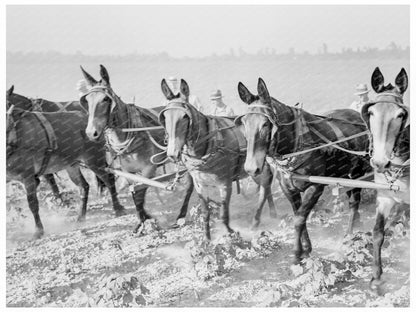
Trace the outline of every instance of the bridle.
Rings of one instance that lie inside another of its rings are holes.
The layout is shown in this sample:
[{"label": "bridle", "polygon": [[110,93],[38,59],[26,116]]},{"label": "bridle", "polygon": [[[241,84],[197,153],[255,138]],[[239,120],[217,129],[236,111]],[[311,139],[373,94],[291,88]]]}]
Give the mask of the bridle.
[{"label": "bridle", "polygon": [[[301,111],[299,114],[296,109],[291,107],[290,108],[293,112],[295,116],[293,120],[289,122],[285,122],[279,121],[277,114],[274,108],[270,106],[263,104],[255,103],[257,104],[250,104],[246,113],[238,116],[234,119],[234,123],[239,127],[242,123],[241,119],[245,116],[250,115],[261,115],[266,117],[270,123],[271,123],[272,127],[269,146],[268,148],[269,152],[273,149],[273,139],[277,132],[277,138],[274,142],[279,142],[280,138],[280,132],[278,131],[278,127],[287,126],[292,125],[298,122],[301,117]],[[259,108],[266,110],[268,113],[254,109]]]},{"label": "bridle", "polygon": [[[195,124],[199,124],[199,116],[200,115],[196,114],[192,114],[191,105],[187,101],[180,98],[170,100],[167,104],[166,107],[159,112],[158,119],[161,125],[165,126],[165,118],[164,113],[169,110],[179,110],[184,112],[189,119],[189,124],[186,139],[186,141],[197,142],[200,137],[201,129],[198,125],[198,130],[196,136],[190,131]],[[196,122],[195,119],[195,115],[198,119]]]},{"label": "bridle", "polygon": [[81,106],[85,108],[86,104],[88,108],[88,102],[86,98],[87,95],[98,92],[98,93],[102,93],[108,97],[112,100],[110,111],[111,112],[114,110],[117,105],[117,103],[119,100],[119,98],[110,87],[98,85],[91,87],[85,94],[84,93],[80,99],[80,102]]},{"label": "bridle", "polygon": [[[404,105],[403,100],[403,96],[400,94],[392,92],[385,92],[377,95],[375,100],[370,102],[366,104],[362,107],[361,114],[362,118],[366,124],[369,131],[370,145],[370,157],[371,157],[370,161],[372,161],[373,153],[373,141],[370,126],[370,122],[369,120],[370,116],[368,111],[370,107],[376,104],[382,103],[393,104],[402,108],[405,112],[405,116],[403,117],[401,125],[393,147],[392,155],[390,156],[390,160],[398,156],[397,153],[397,149],[399,140],[407,123],[409,115],[408,107]],[[392,97],[396,100],[388,100],[382,98],[388,96]]]},{"label": "bridle", "polygon": [[[111,101],[111,105],[108,114],[108,119],[103,131],[105,138],[107,147],[112,149],[115,153],[117,157],[127,152],[133,141],[134,141],[135,137],[133,132],[128,132],[126,140],[122,142],[118,142],[114,139],[114,135],[115,131],[113,126],[112,128],[112,122],[114,118],[116,111],[115,109],[120,100],[120,99],[114,92],[110,87],[106,86],[97,85],[90,88],[80,99],[80,103],[82,107],[88,106],[88,102],[86,98],[88,94],[95,93],[101,93],[108,97]],[[129,113],[128,116],[128,122],[131,122]],[[89,110],[87,108],[87,113]],[[126,111],[129,112],[129,110]]]}]

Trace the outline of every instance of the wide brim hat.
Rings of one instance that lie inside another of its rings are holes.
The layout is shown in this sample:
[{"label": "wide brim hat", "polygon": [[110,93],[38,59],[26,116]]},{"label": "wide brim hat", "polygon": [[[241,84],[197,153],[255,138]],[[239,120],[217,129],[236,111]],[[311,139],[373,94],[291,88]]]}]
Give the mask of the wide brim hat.
[{"label": "wide brim hat", "polygon": [[370,91],[367,86],[366,84],[358,84],[356,87],[356,92],[353,94],[357,95],[361,95],[369,93]]},{"label": "wide brim hat", "polygon": [[170,76],[170,78],[169,76],[167,80],[172,82],[173,81],[178,81],[178,78],[174,76]]},{"label": "wide brim hat", "polygon": [[216,90],[212,92],[210,96],[211,101],[212,100],[219,99],[225,97],[222,94],[221,90]]}]

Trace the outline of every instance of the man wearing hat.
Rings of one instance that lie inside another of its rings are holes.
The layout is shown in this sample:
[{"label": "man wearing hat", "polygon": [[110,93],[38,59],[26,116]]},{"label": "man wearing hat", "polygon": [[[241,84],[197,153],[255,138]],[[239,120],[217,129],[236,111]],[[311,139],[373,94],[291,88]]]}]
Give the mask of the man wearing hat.
[{"label": "man wearing hat", "polygon": [[362,106],[370,101],[368,96],[369,90],[366,84],[358,84],[356,87],[356,91],[354,94],[360,98],[358,100],[353,102],[350,106],[350,110],[351,109],[355,110],[361,113],[361,110]]},{"label": "man wearing hat", "polygon": [[[173,93],[176,94],[179,92],[180,92],[180,87],[178,78],[174,76],[172,76],[167,79],[167,82]],[[188,102],[198,110],[198,111],[203,112],[203,108],[200,101],[198,97],[194,95],[189,95]],[[169,102],[165,100],[164,105],[165,105]]]},{"label": "man wearing hat", "polygon": [[235,115],[231,107],[227,106],[222,100],[223,96],[221,90],[216,90],[211,93],[210,98],[211,102],[215,105],[210,114],[216,116],[230,117],[235,116]]}]

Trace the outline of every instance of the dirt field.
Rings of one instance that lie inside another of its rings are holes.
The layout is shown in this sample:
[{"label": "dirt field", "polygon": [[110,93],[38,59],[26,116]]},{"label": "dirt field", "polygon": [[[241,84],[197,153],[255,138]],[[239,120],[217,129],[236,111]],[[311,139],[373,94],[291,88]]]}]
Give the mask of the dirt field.
[{"label": "dirt field", "polygon": [[90,201],[86,223],[76,223],[78,192],[64,177],[58,182],[65,193],[66,205],[58,205],[50,195],[49,186],[42,183],[39,192],[41,215],[46,231],[44,238],[33,242],[34,223],[22,190],[18,185],[9,186],[7,208],[7,306],[39,307],[132,306],[179,306],[196,307],[232,306],[263,307],[276,306],[303,307],[392,306],[409,307],[410,288],[409,273],[409,228],[407,219],[399,214],[398,221],[389,226],[389,233],[383,247],[384,278],[385,282],[380,296],[369,289],[371,268],[372,228],[374,224],[375,203],[361,205],[362,224],[353,236],[343,238],[347,225],[348,210],[334,212],[332,198],[328,193],[320,203],[320,209],[310,217],[308,225],[314,250],[309,258],[301,265],[291,266],[293,233],[292,210],[275,185],[275,199],[278,206],[278,219],[271,219],[266,206],[259,230],[251,232],[250,225],[256,204],[256,196],[253,187],[248,189],[249,200],[240,195],[232,195],[231,226],[240,233],[231,237],[226,236],[218,219],[214,217],[213,244],[206,244],[201,239],[197,200],[194,194],[185,225],[176,229],[169,228],[178,213],[182,192],[180,187],[176,193],[161,192],[163,205],[157,198],[153,189],[149,193],[147,207],[158,223],[148,221],[141,235],[131,233],[137,223],[134,205],[128,192],[123,191],[120,197],[128,212],[126,216],[115,218],[106,197],[95,197]]}]

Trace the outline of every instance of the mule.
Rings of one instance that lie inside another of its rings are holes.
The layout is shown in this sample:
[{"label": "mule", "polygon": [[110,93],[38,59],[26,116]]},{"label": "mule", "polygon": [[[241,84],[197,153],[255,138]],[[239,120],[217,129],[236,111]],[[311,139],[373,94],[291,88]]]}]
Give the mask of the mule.
[{"label": "mule", "polygon": [[[24,96],[14,93],[14,85],[12,85],[10,89],[6,92],[7,109],[9,109],[12,104],[17,108],[19,108],[28,111],[55,112],[70,111],[78,111],[86,113],[85,109],[80,105],[79,101],[61,102],[54,102],[42,99],[30,99]],[[62,199],[58,186],[52,173],[43,175],[47,182],[51,187],[53,193],[56,198]],[[96,176],[99,191],[101,192],[106,184],[102,181]]]},{"label": "mule", "polygon": [[396,192],[387,190],[378,190],[377,195],[376,222],[373,231],[374,255],[373,271],[371,285],[374,288],[378,288],[381,284],[382,267],[381,248],[384,241],[385,229],[385,224],[391,210],[396,203],[410,203],[410,135],[409,112],[408,107],[403,104],[403,95],[407,89],[408,85],[408,77],[406,71],[402,68],[395,80],[395,86],[389,84],[384,86],[384,77],[379,68],[377,67],[372,74],[371,81],[372,87],[377,95],[374,101],[366,104],[362,107],[361,115],[370,132],[372,145],[371,152],[371,164],[374,169],[374,178],[375,182],[393,184],[400,186],[400,191]]},{"label": "mule", "polygon": [[[147,131],[133,132],[122,132],[121,128],[153,127],[160,126],[156,115],[164,107],[156,107],[151,110],[124,103],[115,93],[111,87],[109,75],[105,67],[100,64],[100,72],[101,80],[97,81],[81,67],[85,79],[90,88],[89,92],[80,99],[81,104],[89,112],[88,123],[85,129],[89,139],[93,141],[99,140],[105,135],[108,144],[113,153],[113,158],[118,160],[122,170],[131,173],[138,173],[147,178],[154,177],[158,166],[151,161],[152,156],[162,152],[165,133],[163,129],[158,129],[151,132]],[[139,222],[134,231],[138,232],[146,220],[152,218],[144,208],[147,186],[139,185],[134,187],[132,194],[136,209]],[[186,186],[186,193],[177,221],[185,218],[190,198],[193,191],[193,183],[189,176],[185,174]]]},{"label": "mule", "polygon": [[54,112],[79,111],[84,113],[88,113],[87,112],[84,107],[81,106],[79,101],[56,102],[40,98],[30,99],[24,96],[14,93],[14,85],[7,91],[7,100],[11,103],[20,108],[24,110],[31,111]]},{"label": "mule", "polygon": [[[220,188],[222,222],[229,234],[234,230],[229,226],[229,207],[232,191],[232,182],[236,180],[247,176],[243,167],[245,156],[245,150],[246,142],[242,133],[233,123],[233,118],[210,116],[206,116],[189,104],[189,87],[185,80],[181,80],[179,94],[174,94],[167,84],[164,78],[161,83],[162,91],[168,101],[167,105],[159,114],[160,123],[165,127],[168,138],[167,153],[175,162],[182,161],[191,175],[201,202],[204,225],[205,238],[211,240],[210,228],[209,187]],[[266,166],[259,176],[255,177],[256,183],[260,185],[259,205],[254,220],[254,227],[258,226],[262,209],[266,199],[269,204],[271,213],[275,214],[275,208],[271,192],[271,185],[273,178],[270,168]]]},{"label": "mule", "polygon": [[39,239],[44,233],[44,228],[39,215],[39,205],[36,192],[40,176],[44,174],[51,174],[61,170],[66,170],[74,183],[79,186],[82,199],[78,220],[85,220],[89,189],[89,185],[80,172],[80,161],[94,172],[106,185],[110,191],[114,210],[117,216],[125,214],[124,208],[118,201],[113,175],[103,170],[106,164],[105,150],[103,144],[91,142],[87,139],[83,130],[87,123],[87,116],[79,112],[46,113],[36,112],[31,112],[16,108],[12,104],[7,113],[7,128],[6,132],[7,142],[6,154],[8,178],[16,179],[22,181],[26,189],[28,203],[35,220],[36,230],[34,237]]},{"label": "mule", "polygon": [[[292,206],[295,216],[294,220],[295,230],[294,262],[299,263],[303,257],[309,256],[312,248],[306,225],[307,217],[317,202],[323,191],[325,186],[304,181],[292,179],[292,174],[310,175],[349,178],[357,178],[371,170],[368,158],[345,152],[346,150],[357,151],[355,153],[364,155],[368,145],[365,125],[362,121],[359,113],[349,109],[334,110],[323,116],[313,115],[300,108],[290,107],[271,97],[263,80],[259,77],[257,89],[258,95],[254,95],[240,82],[237,87],[241,100],[248,105],[248,112],[236,118],[235,123],[242,126],[247,140],[247,155],[244,166],[245,170],[254,178],[260,174],[266,163],[266,156],[271,157],[271,161],[279,172],[277,176],[282,190]],[[355,188],[348,191],[350,212],[348,232],[352,232],[353,228],[358,224],[360,217],[358,210],[361,189]],[[309,152],[304,151],[320,145],[359,133],[364,135],[339,144],[335,146],[330,146],[320,149],[314,149]]]}]

